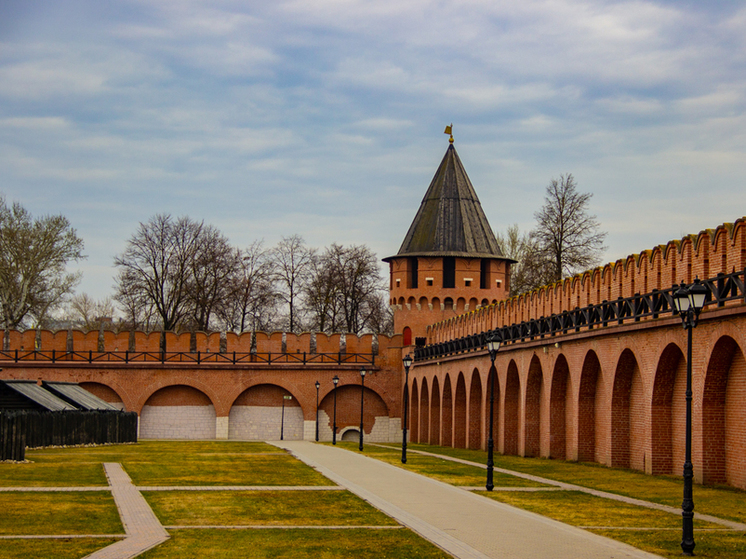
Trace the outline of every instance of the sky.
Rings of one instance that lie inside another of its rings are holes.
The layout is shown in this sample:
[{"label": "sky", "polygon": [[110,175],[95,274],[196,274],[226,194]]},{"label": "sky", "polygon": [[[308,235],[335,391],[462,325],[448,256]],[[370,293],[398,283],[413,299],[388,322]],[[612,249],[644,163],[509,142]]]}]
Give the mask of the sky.
[{"label": "sky", "polygon": [[593,193],[589,208],[608,234],[604,261],[612,261],[746,215],[746,3],[735,1],[426,0],[204,1],[0,0],[0,192],[8,202],[19,202],[35,216],[63,213],[85,242],[86,259],[69,267],[84,274],[77,291],[99,299],[114,294],[114,261],[138,226],[156,214],[186,215],[218,227],[238,248],[262,239],[268,248],[285,236],[300,234],[310,246],[366,244],[381,258],[396,254],[449,142],[443,128],[452,122],[456,148],[496,234],[514,223],[529,231],[551,180],[572,172],[580,191]]}]

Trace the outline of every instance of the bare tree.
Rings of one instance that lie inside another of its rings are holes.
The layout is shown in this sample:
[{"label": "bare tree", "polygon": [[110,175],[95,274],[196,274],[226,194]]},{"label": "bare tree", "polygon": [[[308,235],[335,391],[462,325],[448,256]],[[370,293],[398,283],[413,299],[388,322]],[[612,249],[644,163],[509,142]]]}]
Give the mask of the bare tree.
[{"label": "bare tree", "polygon": [[547,258],[545,253],[540,249],[535,232],[531,231],[522,233],[517,224],[512,224],[506,231],[505,235],[498,233],[496,236],[504,256],[517,261],[510,267],[510,296],[514,296],[537,288],[552,282],[554,277],[552,262]]},{"label": "bare tree", "polygon": [[306,291],[308,301],[312,304],[313,317],[315,326],[324,331],[344,328],[346,332],[359,334],[366,330],[376,331],[376,327],[385,324],[385,314],[381,310],[382,296],[386,290],[381,277],[376,256],[365,245],[354,245],[346,247],[332,243],[319,258],[314,268],[314,273]]},{"label": "bare tree", "polygon": [[187,298],[193,330],[209,331],[211,319],[228,298],[230,293],[230,280],[238,272],[240,264],[240,254],[214,226],[203,226],[196,238],[194,256],[188,263],[188,274],[189,286]]},{"label": "bare tree", "polygon": [[78,282],[81,274],[70,274],[66,272],[66,264],[83,259],[83,240],[79,238],[67,219],[61,215],[40,217],[35,219],[18,203],[8,206],[0,195],[0,308],[4,328],[17,328],[29,315],[38,323],[44,319],[48,312],[60,304]]},{"label": "bare tree", "polygon": [[238,268],[228,281],[228,294],[223,304],[218,312],[221,319],[228,329],[238,332],[267,330],[271,330],[275,325],[277,302],[277,297],[272,284],[274,275],[273,262],[264,248],[262,241],[256,241],[246,249],[239,252],[239,261]]},{"label": "bare tree", "polygon": [[103,324],[112,322],[115,309],[111,298],[107,297],[98,301],[85,293],[72,296],[69,306],[69,312],[72,319],[82,325],[83,329],[87,331],[96,330],[100,328]]},{"label": "bare tree", "polygon": [[334,270],[324,254],[313,259],[311,274],[304,290],[305,299],[311,322],[310,327],[317,331],[330,333],[337,332],[342,328],[343,320],[340,298],[340,286],[334,276]]},{"label": "bare tree", "polygon": [[[162,331],[173,330],[189,312],[190,267],[198,251],[200,238],[203,230],[203,224],[184,216],[174,221],[169,214],[158,214],[145,223],[140,223],[138,230],[128,241],[127,246],[123,254],[115,258],[115,266],[120,269],[117,278],[117,300],[125,299],[131,302],[146,302],[152,305],[160,319]],[[165,335],[161,335],[161,349],[165,351]]]},{"label": "bare tree", "polygon": [[553,179],[547,188],[544,207],[534,215],[537,221],[535,233],[539,247],[546,258],[552,262],[552,280],[559,281],[565,274],[570,275],[584,270],[598,262],[605,248],[603,244],[607,233],[599,231],[599,224],[594,215],[589,215],[587,206],[592,194],[577,192],[573,174],[561,175],[559,180]]},{"label": "bare tree", "polygon": [[301,296],[310,273],[315,251],[307,247],[302,237],[298,235],[293,235],[289,237],[283,237],[271,253],[271,257],[274,267],[274,279],[279,297],[287,306],[288,313],[287,318],[288,331],[295,332],[300,330],[301,324],[299,313],[302,307],[301,302]]}]

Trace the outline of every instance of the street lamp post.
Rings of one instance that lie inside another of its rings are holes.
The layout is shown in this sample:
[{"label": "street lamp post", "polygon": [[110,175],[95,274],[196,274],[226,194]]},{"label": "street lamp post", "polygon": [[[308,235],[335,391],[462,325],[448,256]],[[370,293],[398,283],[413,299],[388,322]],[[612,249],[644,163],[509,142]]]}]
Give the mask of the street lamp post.
[{"label": "street lamp post", "polygon": [[684,555],[692,556],[695,545],[693,531],[694,504],[693,499],[693,468],[691,460],[692,418],[692,329],[697,326],[699,314],[704,306],[709,290],[699,279],[695,278],[694,282],[688,289],[682,281],[679,288],[673,295],[674,312],[679,314],[682,320],[683,326],[687,331],[687,368],[686,391],[686,422],[685,445],[685,460],[683,472],[684,486],[682,508],[682,539],[681,546]]},{"label": "street lamp post", "polygon": [[501,338],[497,333],[492,333],[487,341],[487,345],[491,362],[491,366],[489,374],[491,379],[490,388],[489,432],[488,443],[487,478],[486,487],[487,491],[492,491],[494,487],[493,480],[493,468],[494,464],[493,457],[494,446],[493,431],[494,405],[494,388],[496,373],[494,362],[501,345]]},{"label": "street lamp post", "polygon": [[408,374],[413,361],[411,355],[407,354],[402,360],[405,370],[404,401],[402,446],[402,455],[401,462],[405,464],[407,461],[406,453],[407,447],[407,421],[409,397],[408,390]]},{"label": "street lamp post", "polygon": [[288,395],[284,395],[283,397],[282,408],[281,429],[281,436],[280,440],[284,440],[284,417],[285,401],[288,400],[292,400],[292,396]]},{"label": "street lamp post", "polygon": [[319,440],[319,392],[320,384],[318,379],[315,384],[316,389],[317,393],[316,412],[316,420],[315,439],[317,443]]},{"label": "street lamp post", "polygon": [[359,446],[359,450],[362,451],[363,450],[364,428],[363,423],[364,401],[364,380],[366,372],[363,366],[360,370],[361,382],[361,406],[360,427]]},{"label": "street lamp post", "polygon": [[336,416],[336,392],[337,386],[339,379],[337,375],[335,375],[332,380],[334,386],[333,391],[333,445],[336,445],[336,435],[337,431]]}]

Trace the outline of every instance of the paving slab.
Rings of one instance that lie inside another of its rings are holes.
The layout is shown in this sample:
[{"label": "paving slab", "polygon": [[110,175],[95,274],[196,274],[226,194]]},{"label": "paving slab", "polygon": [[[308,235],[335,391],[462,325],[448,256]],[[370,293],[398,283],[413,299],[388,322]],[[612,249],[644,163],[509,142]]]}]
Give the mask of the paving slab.
[{"label": "paving slab", "polygon": [[527,511],[519,509],[444,483],[338,447],[302,441],[284,441],[271,443],[287,450],[334,482],[346,488],[459,559],[534,559],[542,557],[558,559],[661,559],[658,556]]}]

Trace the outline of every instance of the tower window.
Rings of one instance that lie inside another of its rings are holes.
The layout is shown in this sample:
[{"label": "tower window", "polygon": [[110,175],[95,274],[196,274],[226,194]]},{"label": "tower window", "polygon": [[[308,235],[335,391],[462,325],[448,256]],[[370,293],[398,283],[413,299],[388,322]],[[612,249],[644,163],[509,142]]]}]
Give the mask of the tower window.
[{"label": "tower window", "polygon": [[455,257],[443,257],[443,288],[455,288]]},{"label": "tower window", "polygon": [[418,289],[418,259],[415,257],[409,257],[409,283],[408,287],[412,289]]},{"label": "tower window", "polygon": [[489,289],[490,283],[490,261],[487,259],[481,259],[480,266],[480,289]]}]

